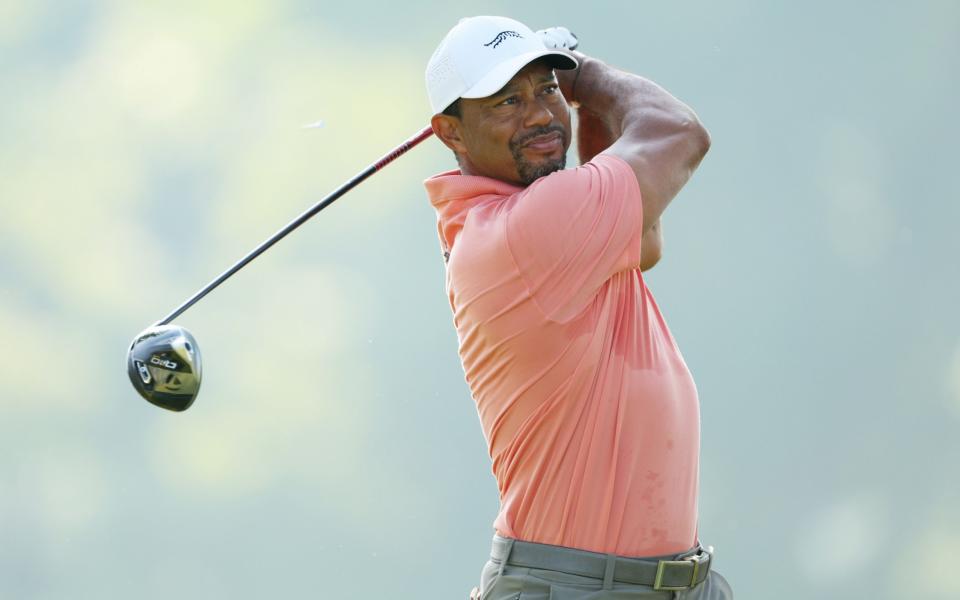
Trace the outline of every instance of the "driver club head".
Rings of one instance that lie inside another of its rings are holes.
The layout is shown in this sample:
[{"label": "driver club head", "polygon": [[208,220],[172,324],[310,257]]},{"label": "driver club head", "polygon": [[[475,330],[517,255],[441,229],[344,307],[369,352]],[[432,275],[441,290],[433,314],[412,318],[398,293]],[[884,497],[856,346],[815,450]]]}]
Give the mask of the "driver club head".
[{"label": "driver club head", "polygon": [[139,394],[152,404],[168,410],[180,412],[190,407],[198,394],[201,381],[202,368],[199,347],[193,335],[184,328],[174,325],[161,325],[148,328],[136,336],[130,346],[127,359],[127,371],[132,384]]}]

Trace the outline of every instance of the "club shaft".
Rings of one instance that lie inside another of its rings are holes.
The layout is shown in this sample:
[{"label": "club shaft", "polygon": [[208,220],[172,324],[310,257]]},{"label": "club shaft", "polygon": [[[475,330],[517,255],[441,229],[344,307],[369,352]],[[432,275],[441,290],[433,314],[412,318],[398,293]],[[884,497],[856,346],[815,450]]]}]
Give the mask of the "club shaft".
[{"label": "club shaft", "polygon": [[432,128],[427,126],[346,182],[327,196],[312,206],[268,239],[255,248],[240,260],[184,302],[155,325],[164,325],[168,324],[202,298],[277,242],[329,205],[369,177],[432,135]]}]

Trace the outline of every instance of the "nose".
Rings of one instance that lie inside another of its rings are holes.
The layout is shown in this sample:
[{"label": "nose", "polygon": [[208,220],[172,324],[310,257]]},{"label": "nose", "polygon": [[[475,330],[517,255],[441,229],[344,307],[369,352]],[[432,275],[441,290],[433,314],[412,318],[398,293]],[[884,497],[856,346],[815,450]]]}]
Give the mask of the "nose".
[{"label": "nose", "polygon": [[527,110],[524,116],[524,125],[526,128],[549,125],[553,120],[554,116],[552,112],[543,100],[539,98],[527,103]]}]

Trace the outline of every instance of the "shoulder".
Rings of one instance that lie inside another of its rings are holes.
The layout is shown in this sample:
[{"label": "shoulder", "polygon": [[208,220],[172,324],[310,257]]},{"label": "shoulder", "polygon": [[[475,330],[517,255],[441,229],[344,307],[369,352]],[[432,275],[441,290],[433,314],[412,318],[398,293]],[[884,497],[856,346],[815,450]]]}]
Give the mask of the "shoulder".
[{"label": "shoulder", "polygon": [[520,193],[519,196],[530,196],[561,192],[569,192],[571,188],[575,189],[607,182],[612,183],[621,182],[629,184],[631,179],[635,183],[635,177],[632,169],[629,164],[620,157],[610,154],[599,154],[591,160],[578,167],[558,171],[537,180]]},{"label": "shoulder", "polygon": [[522,227],[551,228],[565,225],[581,219],[593,220],[601,214],[620,213],[626,208],[629,213],[640,211],[640,191],[633,171],[629,164],[619,157],[601,154],[579,167],[558,171],[539,179],[523,190],[510,197],[505,206],[510,227]]}]

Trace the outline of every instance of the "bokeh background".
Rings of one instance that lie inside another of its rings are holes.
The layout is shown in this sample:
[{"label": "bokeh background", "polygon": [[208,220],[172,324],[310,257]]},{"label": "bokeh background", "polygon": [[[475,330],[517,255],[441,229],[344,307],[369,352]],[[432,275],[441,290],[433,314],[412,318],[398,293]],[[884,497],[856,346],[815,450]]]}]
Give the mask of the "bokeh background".
[{"label": "bokeh background", "polygon": [[698,383],[702,405],[701,533],[740,598],[960,598],[956,561],[960,540],[960,318],[956,99],[960,96],[960,3],[952,2],[506,2],[383,3],[286,0],[211,1],[1,0],[0,5],[0,534],[0,598],[465,598],[487,555],[498,500],[483,440],[458,360],[433,215],[420,181],[453,165],[448,151],[431,139],[335,204],[177,320],[198,336],[205,358],[205,384],[196,405],[184,414],[165,413],[138,398],[126,378],[123,363],[128,341],[309,205],[425,124],[429,116],[421,74],[432,49],[460,16],[505,13],[538,28],[563,23],[580,35],[583,51],[657,81],[696,109],[714,137],[712,152],[664,217],[665,259],[647,277]]}]

